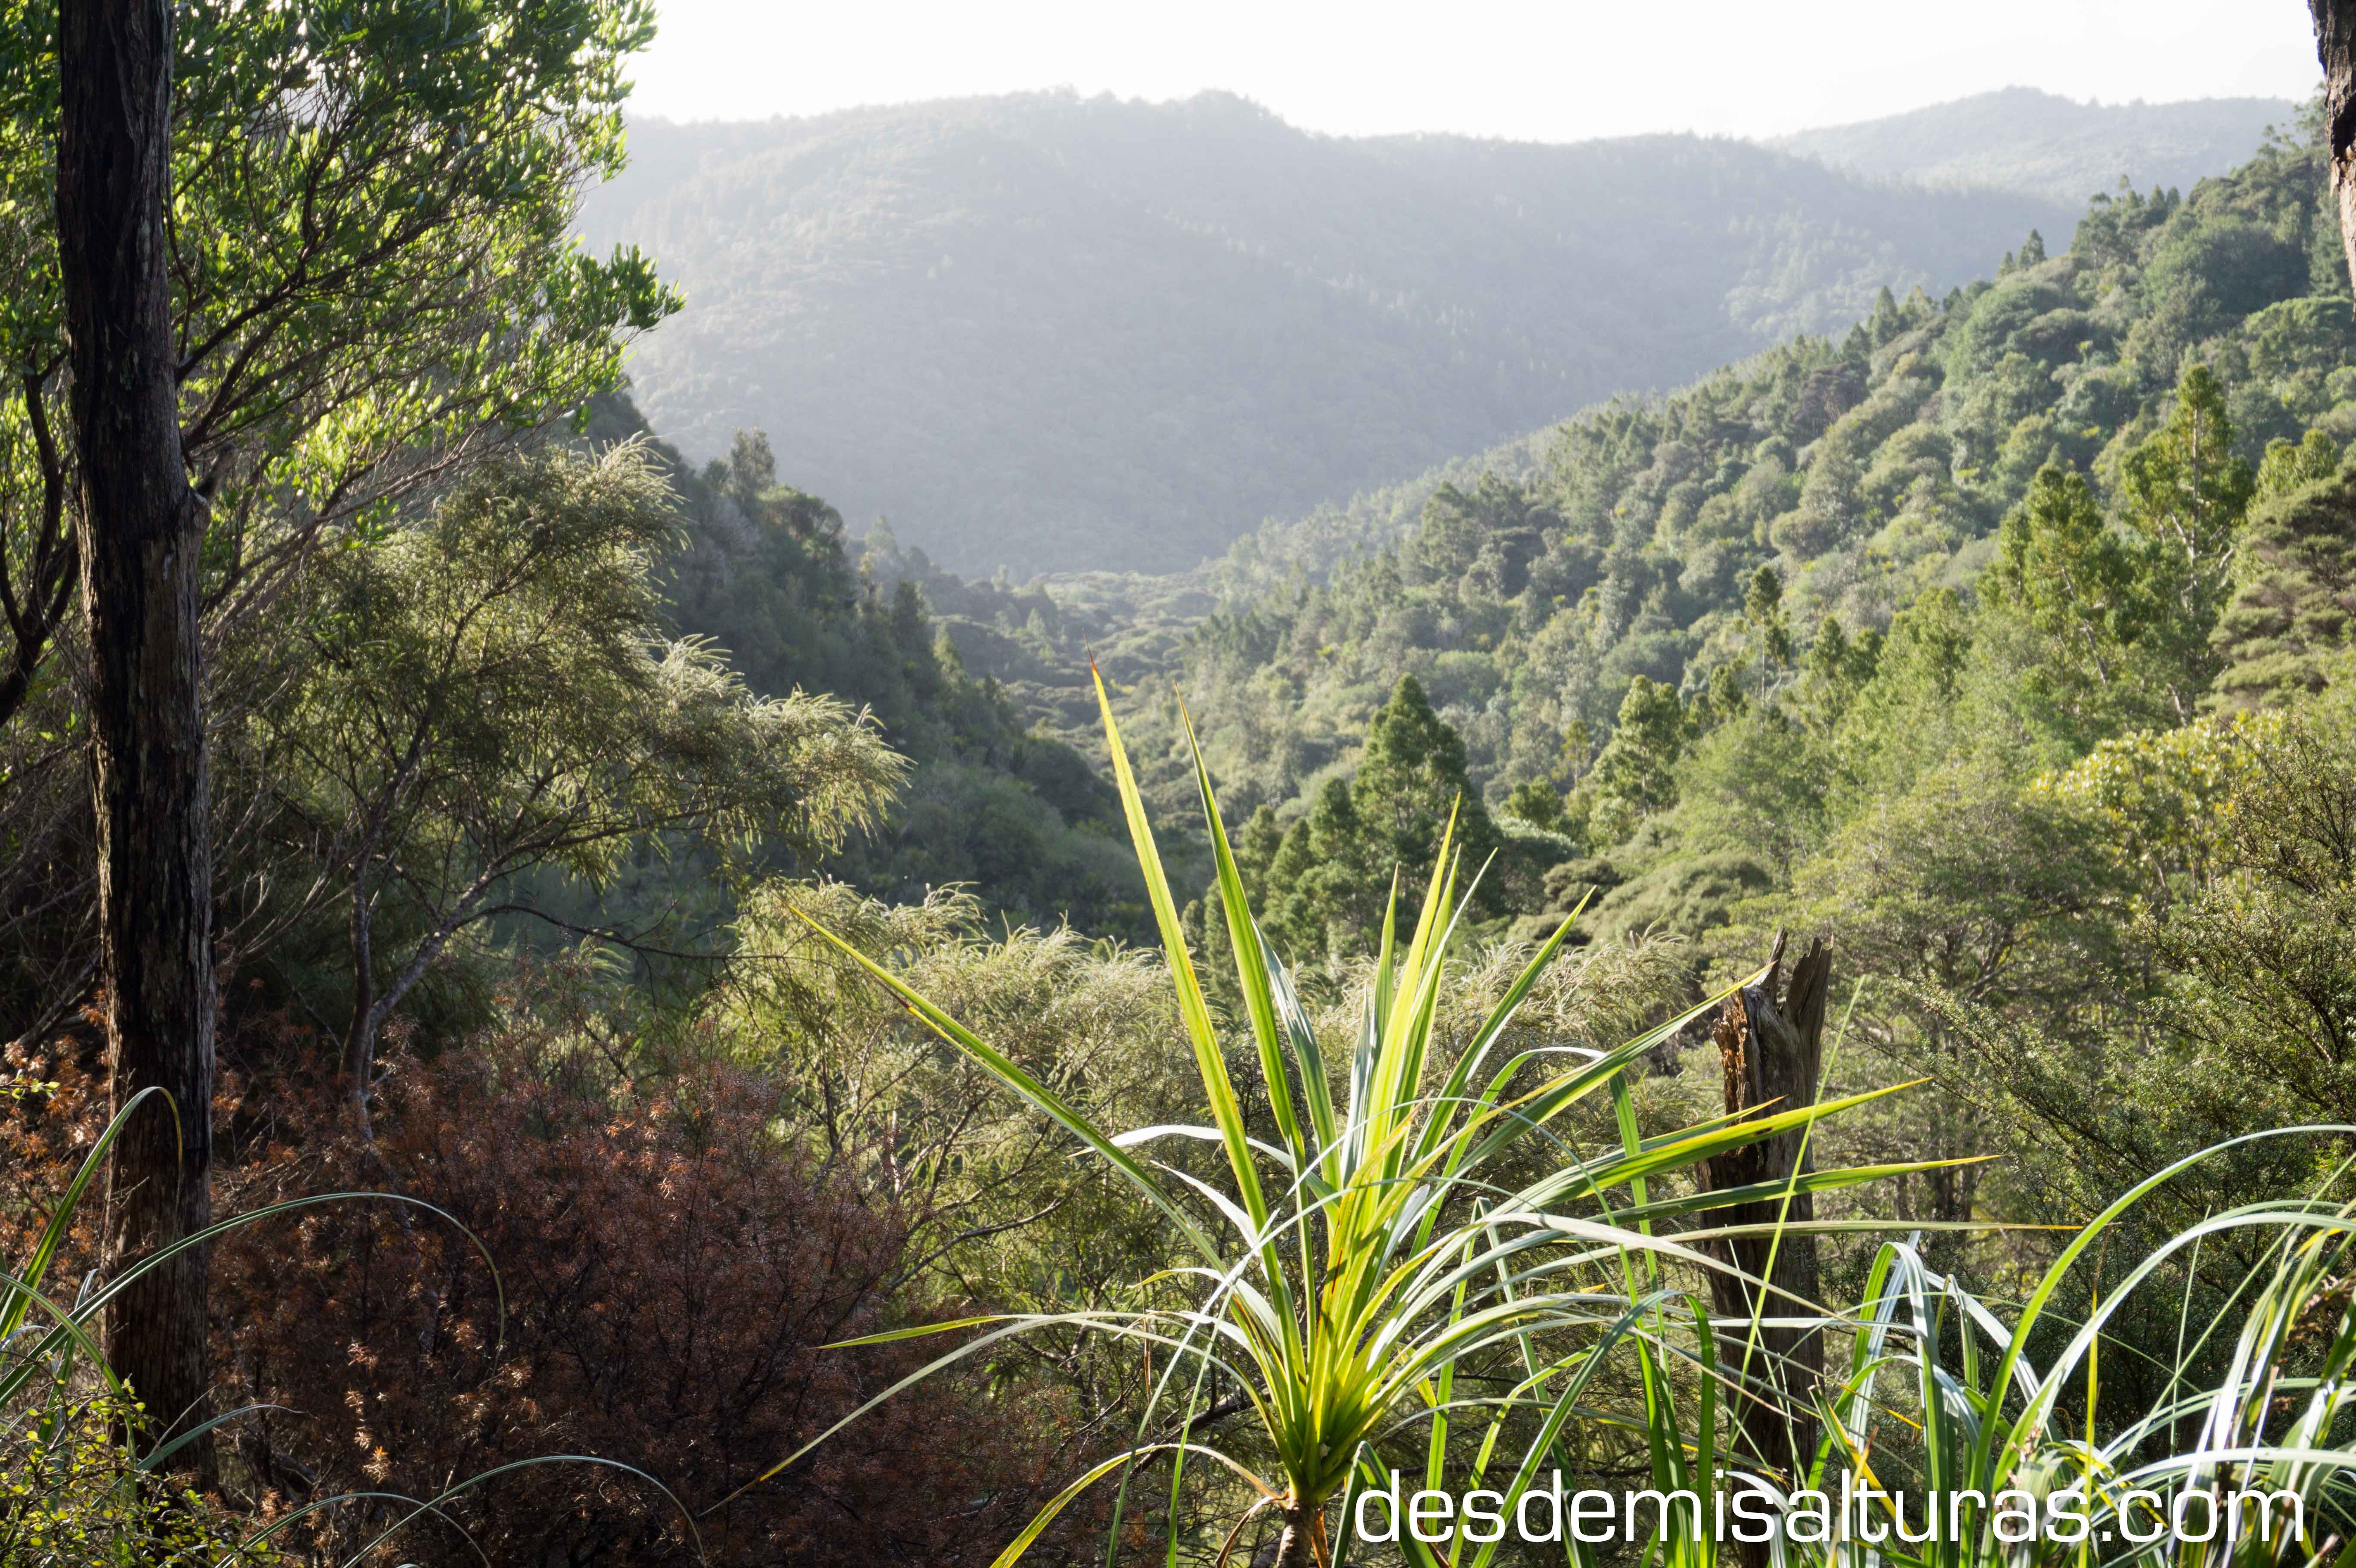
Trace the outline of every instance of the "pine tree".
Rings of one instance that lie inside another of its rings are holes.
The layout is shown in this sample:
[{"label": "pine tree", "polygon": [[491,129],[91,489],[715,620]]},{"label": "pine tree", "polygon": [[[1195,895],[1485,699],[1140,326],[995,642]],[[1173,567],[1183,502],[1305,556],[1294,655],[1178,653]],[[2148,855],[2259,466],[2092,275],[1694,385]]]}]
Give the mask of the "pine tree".
[{"label": "pine tree", "polygon": [[1267,928],[1281,952],[1293,963],[1324,964],[1361,947],[1369,933],[1378,930],[1387,879],[1374,851],[1375,837],[1359,813],[1350,782],[1335,776],[1325,782],[1309,813],[1287,832],[1271,863]]},{"label": "pine tree", "polygon": [[2256,483],[2249,464],[2232,450],[2234,433],[2222,386],[2207,367],[2195,364],[2179,381],[2175,406],[2164,428],[2126,455],[2120,472],[2126,521],[2152,544],[2147,565],[2151,645],[2166,659],[2168,681],[2179,718],[2188,717],[2192,699],[2208,689],[2220,668],[2211,638],[2229,594],[2236,541]]},{"label": "pine tree", "polygon": [[2296,692],[2320,688],[2329,657],[2344,647],[2351,616],[2356,613],[2356,463],[2265,501],[2253,510],[2241,543],[2233,596],[2216,624],[2211,639],[2222,665],[2213,683],[2211,701],[2221,706],[2248,708],[2277,703]]},{"label": "pine tree", "polygon": [[1881,289],[1867,325],[1869,337],[1877,349],[1906,331],[1907,323],[1897,300],[1890,287],[1886,283]]},{"label": "pine tree", "polygon": [[2207,366],[2194,365],[2179,381],[2175,407],[2163,429],[2127,455],[2120,470],[2127,521],[2160,545],[2191,594],[2204,602],[2221,591],[2230,566],[2233,539],[2255,485],[2249,464],[2232,451],[2234,433],[2222,385]]},{"label": "pine tree", "polygon": [[1419,682],[1411,675],[1400,677],[1389,700],[1373,716],[1352,792],[1356,809],[1370,832],[1408,876],[1419,875],[1430,868],[1452,809],[1456,815],[1455,837],[1471,867],[1478,867],[1497,844],[1496,836],[1479,792],[1470,779],[1464,741],[1432,708]]},{"label": "pine tree", "polygon": [[1283,832],[1270,805],[1260,805],[1248,820],[1234,848],[1238,869],[1256,907],[1264,906],[1268,901],[1269,874],[1283,844]]},{"label": "pine tree", "polygon": [[761,499],[777,485],[776,459],[766,432],[739,430],[735,434],[725,471],[725,491],[748,516],[755,515]]},{"label": "pine tree", "polygon": [[2153,618],[2147,562],[2106,524],[2084,475],[2051,463],[2038,473],[2024,501],[2007,517],[1998,535],[1997,553],[1982,579],[1982,601],[1998,614],[2017,617],[2044,645],[2031,677],[2072,709],[2083,709],[2090,693],[2115,687],[2126,672],[2126,650],[2145,635]]},{"label": "pine tree", "polygon": [[2298,443],[2278,437],[2268,443],[2256,475],[2254,501],[2261,502],[2283,496],[2313,483],[2330,478],[2340,468],[2340,445],[2327,432],[2310,429]]},{"label": "pine tree", "polygon": [[1632,822],[1670,808],[1677,800],[1674,768],[1684,749],[1687,734],[1686,714],[1674,688],[1640,675],[1634,678],[1622,702],[1613,733],[1599,757],[1588,781],[1599,800],[1599,812],[1610,814],[1614,805]]},{"label": "pine tree", "polygon": [[1746,619],[1762,634],[1762,687],[1765,685],[1772,668],[1789,663],[1792,650],[1790,636],[1780,610],[1783,589],[1782,578],[1772,565],[1762,564],[1757,569],[1747,586],[1744,607]]},{"label": "pine tree", "polygon": [[[1394,873],[1400,882],[1402,919],[1413,919],[1451,812],[1455,815],[1454,842],[1468,874],[1483,867],[1503,842],[1469,773],[1463,740],[1432,708],[1419,682],[1408,675],[1371,720],[1355,775],[1326,780],[1307,813],[1270,848],[1276,827],[1272,813],[1248,827],[1239,862],[1267,855],[1268,931],[1295,961],[1325,962],[1365,947],[1379,930],[1385,899]],[[1500,880],[1493,874],[1482,882],[1481,907],[1492,915],[1504,912]]]},{"label": "pine tree", "polygon": [[1527,780],[1513,787],[1505,808],[1507,814],[1537,827],[1550,830],[1558,827],[1563,820],[1563,802],[1560,794],[1544,781]]}]

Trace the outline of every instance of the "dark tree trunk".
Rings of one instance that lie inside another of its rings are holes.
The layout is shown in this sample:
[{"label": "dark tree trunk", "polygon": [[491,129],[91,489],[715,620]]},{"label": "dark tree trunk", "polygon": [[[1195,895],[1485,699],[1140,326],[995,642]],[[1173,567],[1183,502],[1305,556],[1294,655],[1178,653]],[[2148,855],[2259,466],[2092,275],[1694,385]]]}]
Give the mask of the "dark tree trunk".
[{"label": "dark tree trunk", "polygon": [[2309,0],[2317,38],[2319,59],[2325,76],[2325,121],[2344,248],[2352,286],[2356,288],[2356,0]]},{"label": "dark tree trunk", "polygon": [[[1762,1398],[1742,1400],[1737,1453],[1791,1479],[1802,1473],[1816,1444],[1816,1424],[1806,1411],[1823,1371],[1823,1338],[1817,1330],[1766,1326],[1751,1348],[1749,1328],[1754,1314],[1766,1317],[1805,1316],[1818,1291],[1818,1260],[1813,1235],[1734,1238],[1716,1244],[1719,1255],[1771,1286],[1762,1304],[1748,1281],[1712,1272],[1721,1366],[1730,1373],[1742,1366],[1748,1348],[1748,1380]],[[1728,1112],[1752,1115],[1815,1104],[1818,1094],[1830,958],[1820,941],[1792,968],[1788,988],[1777,998],[1785,940],[1779,933],[1763,980],[1728,1000],[1715,1026]],[[1785,1179],[1814,1166],[1802,1147],[1804,1130],[1798,1126],[1709,1161],[1702,1184],[1715,1191]],[[1782,1197],[1711,1211],[1710,1223],[1755,1225],[1813,1221],[1812,1198],[1798,1192],[1785,1204]]]},{"label": "dark tree trunk", "polygon": [[[198,581],[203,512],[187,482],[181,445],[166,267],[172,38],[169,0],[63,0],[59,15],[61,102],[57,213],[81,492],[83,607],[91,650],[90,693],[102,951],[112,1096],[117,1106],[151,1085],[170,1094],[172,1107],[143,1106],[115,1147],[106,1202],[108,1266],[117,1268],[209,1222],[214,1008],[208,776],[201,701]],[[201,1420],[208,1398],[207,1260],[199,1251],[143,1276],[108,1314],[104,1344],[114,1369],[132,1382],[160,1440]],[[209,1467],[209,1444],[182,1451],[198,1469]]]}]

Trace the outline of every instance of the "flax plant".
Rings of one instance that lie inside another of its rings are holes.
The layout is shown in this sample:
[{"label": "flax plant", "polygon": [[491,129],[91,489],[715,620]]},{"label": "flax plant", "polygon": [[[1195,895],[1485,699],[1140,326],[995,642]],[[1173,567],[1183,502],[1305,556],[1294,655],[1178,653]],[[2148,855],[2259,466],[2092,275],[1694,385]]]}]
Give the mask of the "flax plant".
[{"label": "flax plant", "polygon": [[[1155,1441],[1151,1409],[1135,1444],[1091,1467],[1048,1501],[996,1561],[1010,1566],[1085,1489],[1151,1459],[1172,1462],[1173,1496],[1189,1466],[1238,1477],[1280,1522],[1279,1568],[1327,1568],[1344,1560],[1355,1489],[1403,1464],[1437,1474],[1453,1429],[1468,1429],[1510,1511],[1545,1467],[1564,1465],[1566,1426],[1594,1416],[1581,1402],[1615,1345],[1635,1345],[1648,1410],[1635,1417],[1663,1482],[1708,1487],[1723,1459],[1712,1437],[1723,1397],[1772,1397],[1769,1381],[1721,1372],[1701,1301],[1663,1283],[1665,1264],[1723,1267],[1691,1243],[1724,1231],[1655,1236],[1652,1221],[1801,1191],[1830,1189],[1914,1167],[1855,1168],[1800,1175],[1768,1186],[1651,1198],[1647,1185],[1729,1150],[1890,1091],[1706,1123],[1663,1137],[1638,1137],[1626,1083],[1641,1059],[1712,1002],[1609,1051],[1499,1046],[1515,1010],[1570,933],[1568,920],[1532,958],[1450,1066],[1433,1024],[1471,891],[1445,839],[1412,930],[1400,935],[1395,885],[1363,1023],[1345,1060],[1329,1061],[1287,969],[1253,919],[1198,745],[1194,763],[1266,1122],[1252,1125],[1182,926],[1102,679],[1097,686],[1113,769],[1208,1109],[1207,1123],[1104,1132],[1031,1073],[853,946],[810,923],[894,993],[915,1015],[1106,1160],[1162,1213],[1183,1256],[1157,1279],[1192,1286],[1186,1307],[973,1318],[877,1338],[988,1328],[862,1409],[1008,1336],[1065,1325],[1132,1338],[1162,1358],[1153,1402],[1186,1403],[1179,1436]],[[1208,1443],[1187,1435],[1205,1388],[1236,1386],[1257,1419],[1256,1441]],[[1169,1138],[1213,1143],[1224,1153],[1226,1181],[1216,1186],[1138,1152]],[[1600,1095],[1611,1101],[1622,1136],[1607,1147],[1575,1147],[1566,1114]],[[1498,1545],[1462,1536],[1451,1547],[1403,1541],[1413,1561],[1487,1564]],[[1667,1371],[1679,1361],[1690,1393],[1681,1419]],[[1708,1559],[1708,1540],[1677,1541],[1677,1560]],[[839,1429],[841,1423],[768,1472],[772,1476]]]},{"label": "flax plant", "polygon": [[[2138,1202],[2179,1173],[2236,1144],[2278,1137],[2347,1138],[2351,1127],[2286,1127],[2232,1140],[2178,1161],[2139,1183],[2079,1232],[2008,1315],[1928,1265],[1912,1241],[1885,1244],[1873,1264],[1858,1313],[1847,1379],[1827,1403],[1828,1427],[1809,1483],[1837,1493],[1844,1469],[1873,1489],[1847,1541],[1784,1546],[1792,1560],[1864,1562],[1869,1554],[1896,1568],[2135,1564],[2141,1568],[2257,1568],[2328,1560],[2340,1568],[2356,1562],[2356,1207],[2312,1199],[2257,1201],[2206,1219],[2162,1240],[2096,1297],[2083,1322],[2070,1325],[2042,1363],[2030,1353],[2032,1335],[2047,1328],[2056,1293]],[[2158,1362],[2169,1378],[2150,1406],[2102,1430],[2094,1419],[2104,1366],[2134,1355]],[[2128,1345],[2106,1331],[2137,1292],[2166,1289],[2180,1275],[2187,1283],[2173,1346]],[[2258,1253],[2211,1316],[2195,1318],[2189,1288],[2205,1250]],[[1890,1434],[1902,1432],[1907,1496],[1878,1468]],[[2221,1366],[2204,1386],[2190,1374],[2203,1357]],[[2051,1524],[2055,1499],[2081,1523]]]}]

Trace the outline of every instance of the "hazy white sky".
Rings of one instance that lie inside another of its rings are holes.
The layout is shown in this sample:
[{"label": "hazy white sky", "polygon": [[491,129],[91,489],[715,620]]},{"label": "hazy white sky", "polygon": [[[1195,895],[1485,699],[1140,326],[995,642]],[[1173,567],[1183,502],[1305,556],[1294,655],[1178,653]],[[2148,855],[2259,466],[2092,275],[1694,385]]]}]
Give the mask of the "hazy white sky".
[{"label": "hazy white sky", "polygon": [[809,114],[852,105],[1057,87],[1163,101],[1217,87],[1245,94],[1302,128],[1341,133],[1440,131],[1551,141],[1665,130],[1758,135],[1869,118],[2015,83],[2104,101],[2244,95],[2305,98],[2319,77],[2304,0],[854,0],[817,5],[765,0],[659,0],[662,35],[637,69],[636,113],[681,120]]}]

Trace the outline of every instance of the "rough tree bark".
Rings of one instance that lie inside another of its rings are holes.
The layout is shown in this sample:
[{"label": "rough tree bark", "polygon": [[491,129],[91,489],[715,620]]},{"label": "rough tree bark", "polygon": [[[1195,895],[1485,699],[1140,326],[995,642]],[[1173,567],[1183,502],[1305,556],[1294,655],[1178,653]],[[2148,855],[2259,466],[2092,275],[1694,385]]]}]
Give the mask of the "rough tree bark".
[{"label": "rough tree bark", "polygon": [[[105,1243],[112,1269],[209,1222],[214,1008],[208,774],[201,701],[198,559],[205,526],[183,462],[166,261],[173,23],[169,0],[63,0],[59,14],[61,103],[57,210],[81,499],[82,603],[92,655],[89,695],[105,997],[112,1095],[118,1106],[151,1085],[169,1093],[177,1116],[152,1104],[139,1111],[117,1145],[109,1178]],[[208,1397],[207,1258],[194,1251],[140,1278],[108,1313],[104,1344],[114,1369],[132,1381],[160,1441],[202,1419]],[[181,1451],[195,1468],[209,1467],[209,1444]]]},{"label": "rough tree bark", "polygon": [[1287,1508],[1283,1512],[1284,1525],[1273,1555],[1273,1568],[1321,1568],[1323,1530],[1321,1510],[1304,1508]]},{"label": "rough tree bark", "polygon": [[2356,0],[2309,0],[2319,59],[2325,77],[2325,120],[2345,255],[2350,270],[2352,287],[2356,287]]},{"label": "rough tree bark", "polygon": [[[1727,1000],[1712,1030],[1723,1069],[1726,1110],[1744,1117],[1814,1104],[1818,1097],[1830,955],[1818,940],[1791,970],[1789,985],[1778,1000],[1785,937],[1778,933],[1764,977]],[[1794,1477],[1806,1465],[1816,1443],[1816,1424],[1806,1411],[1823,1371],[1823,1337],[1815,1330],[1765,1326],[1748,1355],[1750,1380],[1777,1392],[1774,1397],[1744,1401],[1736,1451],[1752,1462]],[[1714,1309],[1720,1321],[1720,1360],[1730,1371],[1743,1364],[1753,1312],[1766,1317],[1795,1316],[1817,1296],[1819,1263],[1813,1235],[1734,1238],[1716,1244],[1719,1256],[1771,1286],[1762,1307],[1748,1281],[1713,1272]],[[1786,1179],[1813,1168],[1797,1127],[1708,1161],[1701,1178],[1708,1189],[1721,1190]],[[1712,1213],[1714,1223],[1755,1225],[1813,1221],[1813,1199],[1800,1192],[1789,1198],[1738,1204]]]}]

